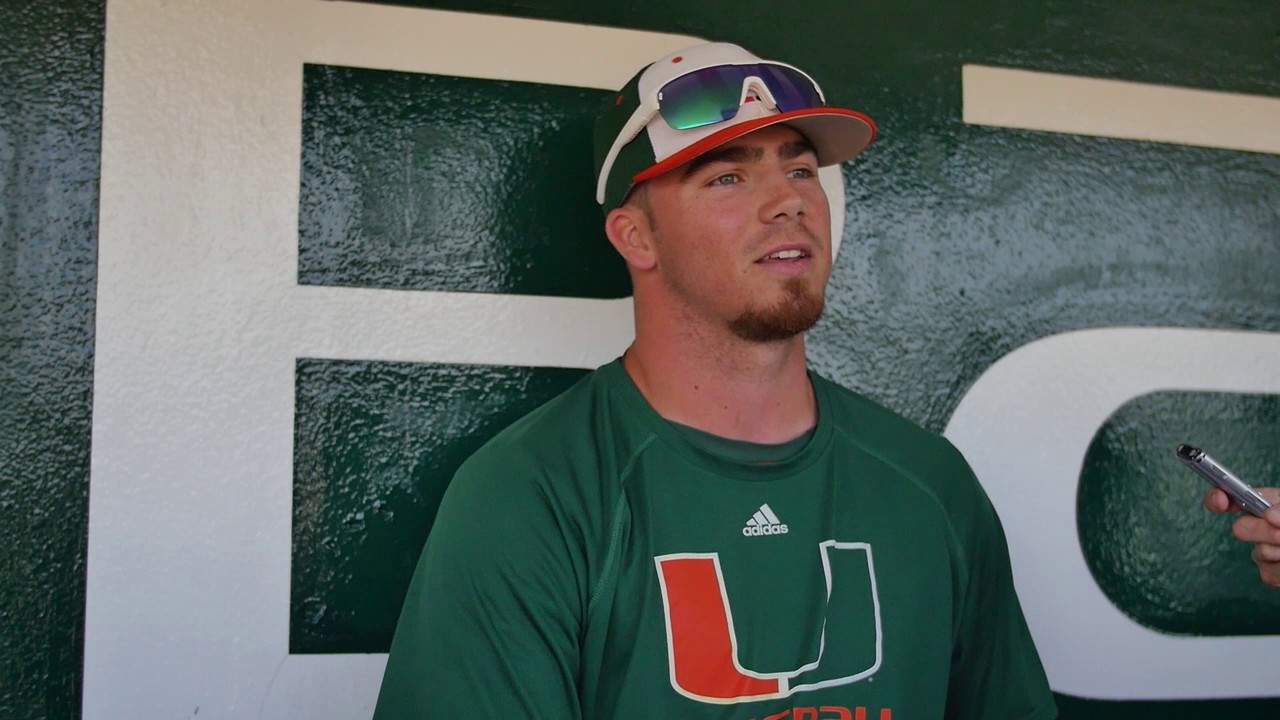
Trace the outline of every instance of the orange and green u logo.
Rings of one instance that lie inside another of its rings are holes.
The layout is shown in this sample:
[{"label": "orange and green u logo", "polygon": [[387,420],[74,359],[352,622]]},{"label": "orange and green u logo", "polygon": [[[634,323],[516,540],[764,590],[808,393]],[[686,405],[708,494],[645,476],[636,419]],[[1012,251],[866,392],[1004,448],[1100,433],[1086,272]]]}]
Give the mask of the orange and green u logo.
[{"label": "orange and green u logo", "polygon": [[654,557],[662,594],[668,642],[669,669],[672,686],[681,695],[700,702],[727,704],[783,697],[796,693],[851,683],[869,677],[879,669],[882,656],[880,611],[870,544],[829,540],[818,544],[826,583],[825,612],[817,657],[787,672],[760,673],[744,667],[739,662],[737,636],[718,553],[678,553]]}]

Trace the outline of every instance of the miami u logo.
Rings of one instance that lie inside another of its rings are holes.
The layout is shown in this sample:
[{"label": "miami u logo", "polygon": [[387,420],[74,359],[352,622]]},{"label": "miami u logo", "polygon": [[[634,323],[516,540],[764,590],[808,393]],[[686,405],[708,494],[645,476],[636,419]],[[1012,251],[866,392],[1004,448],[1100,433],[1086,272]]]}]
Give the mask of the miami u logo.
[{"label": "miami u logo", "polygon": [[670,680],[673,688],[681,695],[700,702],[725,704],[785,697],[796,693],[855,682],[875,674],[882,660],[881,618],[870,544],[825,541],[818,544],[826,586],[825,608],[817,657],[787,672],[758,673],[741,665],[730,602],[726,591],[718,553],[678,553],[654,557],[662,595],[667,634]]}]

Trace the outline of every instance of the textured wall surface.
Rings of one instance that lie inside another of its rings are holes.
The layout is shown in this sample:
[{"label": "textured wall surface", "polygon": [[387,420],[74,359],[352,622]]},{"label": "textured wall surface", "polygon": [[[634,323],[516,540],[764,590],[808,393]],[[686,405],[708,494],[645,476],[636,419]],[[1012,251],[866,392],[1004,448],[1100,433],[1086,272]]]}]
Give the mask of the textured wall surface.
[{"label": "textured wall surface", "polygon": [[0,544],[0,718],[72,717],[78,713],[83,635],[85,557],[92,372],[103,19],[102,1],[45,3],[20,1],[0,4]]},{"label": "textured wall surface", "polygon": [[296,653],[385,652],[389,646],[402,599],[417,562],[416,554],[403,548],[424,543],[447,484],[457,467],[490,436],[572,385],[585,371],[560,368],[515,368],[415,363],[377,363],[300,359],[297,374],[297,410],[294,454],[293,558],[291,592],[290,651]]},{"label": "textured wall surface", "polygon": [[303,284],[609,298],[629,296],[630,286],[622,260],[596,234],[581,231],[599,223],[600,212],[589,195],[565,193],[564,188],[588,187],[592,183],[590,134],[592,114],[606,92],[589,89],[309,65],[304,74],[303,174],[300,203],[299,280]]},{"label": "textured wall surface", "polygon": [[[385,650],[414,560],[443,490],[458,463],[497,429],[573,381],[625,315],[626,277],[607,249],[590,196],[589,117],[599,87],[405,69],[432,48],[395,38],[395,27],[317,20],[345,5],[314,0],[113,0],[114,23],[104,23],[104,2],[0,4],[0,539],[0,717],[67,717],[79,714],[88,542],[93,691],[90,717],[157,716],[297,717],[306,708],[359,713],[381,668],[359,658]],[[1080,329],[1143,326],[1280,333],[1280,155],[965,125],[960,66],[980,64],[1280,98],[1280,8],[1271,0],[1139,2],[798,2],[782,14],[768,2],[608,4],[574,0],[454,0],[354,5],[365,11],[440,9],[729,39],[811,70],[835,103],[868,112],[881,127],[875,147],[843,170],[848,208],[825,319],[810,336],[815,368],[938,431],[995,361],[1039,338]],[[1082,462],[1073,512],[1088,569],[1111,603],[1143,626],[1179,636],[1262,636],[1280,634],[1280,595],[1258,586],[1245,548],[1227,538],[1228,522],[1198,510],[1199,481],[1173,462],[1171,444],[1196,441],[1257,483],[1280,483],[1278,396],[1172,390],[1132,399],[1099,428]],[[1063,718],[1275,718],[1275,694],[1262,699],[1106,702],[1060,695]],[[107,64],[111,147],[100,146],[104,42]],[[587,65],[594,59],[545,49],[527,64]],[[91,411],[94,437],[96,527],[88,522]],[[102,172],[104,265],[97,266],[99,158]],[[364,62],[381,48],[405,45],[405,60]],[[93,386],[95,351],[112,381]],[[107,183],[106,159],[131,170]],[[1043,406],[1029,422],[1053,419],[1061,410]],[[110,299],[94,291],[104,278],[114,282]]]},{"label": "textured wall surface", "polygon": [[1166,633],[1216,635],[1280,635],[1280,596],[1256,581],[1256,567],[1239,561],[1241,547],[1223,528],[1221,518],[1186,512],[1186,498],[1197,495],[1204,481],[1181,466],[1171,449],[1186,441],[1214,449],[1213,456],[1242,478],[1269,478],[1280,465],[1280,444],[1275,433],[1280,425],[1280,396],[1181,392],[1163,392],[1146,395],[1124,404],[1097,433],[1084,462],[1079,489],[1077,515],[1086,558],[1097,581],[1118,608],[1145,625]]},{"label": "textured wall surface", "polygon": [[[1280,331],[1280,234],[1280,160],[1271,155],[971,126],[959,121],[959,65],[973,63],[1266,95],[1280,95],[1280,14],[1268,3],[1240,2],[1210,10],[1179,2],[1154,17],[1142,3],[951,4],[919,2],[877,7],[816,3],[762,25],[751,10],[729,13],[688,5],[639,9],[583,4],[432,3],[423,5],[629,26],[731,39],[811,68],[831,97],[876,117],[882,133],[873,151],[844,169],[850,210],[824,322],[812,333],[811,356],[815,367],[938,430],[979,375],[1003,355],[1039,337],[1085,328],[1138,325]],[[1273,397],[1183,395],[1179,403],[1132,402],[1099,432],[1081,475],[1078,521],[1086,558],[1110,600],[1140,623],[1169,633],[1215,635],[1271,634],[1280,628],[1280,597],[1261,586],[1222,521],[1195,510],[1200,482],[1172,460],[1172,438],[1198,438],[1249,459],[1239,471],[1264,481],[1279,469]],[[602,245],[589,210],[567,193],[527,196],[485,213],[460,213],[476,197],[502,191],[529,171],[529,153],[545,147],[527,128],[587,140],[587,130],[565,123],[556,101],[570,103],[566,91],[470,80],[471,96],[445,97],[451,83],[436,77],[403,78],[421,84],[426,104],[398,103],[392,79],[367,70],[308,68],[303,188],[346,187],[336,175],[392,179],[411,155],[367,152],[355,125],[368,131],[370,108],[396,106],[405,128],[417,128],[411,152],[436,160],[414,164],[415,172],[438,172],[446,161],[465,169],[416,185],[436,192],[412,201],[420,246],[397,250],[403,270],[430,247],[466,269],[447,280],[421,279],[414,288],[476,290],[475,276],[489,276],[490,291],[525,292],[501,258],[478,259],[479,248],[459,249],[446,237],[461,225],[548,217],[550,203]],[[341,247],[360,255],[369,241],[354,213],[309,216],[304,203],[303,281],[334,283],[317,269],[345,265]],[[1190,718],[1206,711],[1197,703],[1109,703],[1063,698],[1068,718],[1145,711]],[[372,592],[345,608],[346,617],[391,616],[399,591],[381,600]],[[457,107],[458,119],[407,119],[415,107]],[[1269,701],[1234,701],[1229,711],[1243,717],[1275,712]],[[404,198],[404,184],[390,179],[380,191],[361,184],[365,197]],[[477,128],[472,107],[495,108],[502,121]],[[364,202],[364,227],[390,227],[380,210]],[[374,267],[363,271],[364,285],[402,285]],[[573,282],[531,262],[527,271],[569,287]],[[526,129],[510,128],[503,108],[520,115]],[[328,103],[344,95],[348,99],[339,115]],[[316,597],[343,594],[317,585]],[[579,257],[575,267],[594,267],[592,257]],[[358,473],[332,481],[360,484]],[[349,652],[370,646],[348,641]]]}]

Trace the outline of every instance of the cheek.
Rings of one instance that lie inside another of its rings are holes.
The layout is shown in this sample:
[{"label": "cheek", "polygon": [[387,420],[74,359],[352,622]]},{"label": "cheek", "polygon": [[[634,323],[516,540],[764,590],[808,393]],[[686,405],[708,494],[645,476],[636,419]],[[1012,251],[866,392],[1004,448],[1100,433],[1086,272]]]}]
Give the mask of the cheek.
[{"label": "cheek", "polygon": [[810,190],[806,198],[806,202],[808,209],[808,213],[815,219],[822,219],[828,227],[830,223],[830,210],[828,198],[819,184]]},{"label": "cheek", "polygon": [[701,264],[712,264],[712,260],[721,260],[734,254],[736,250],[741,248],[750,228],[741,210],[707,203],[693,212],[684,214],[681,236],[686,244],[682,249],[696,256],[695,260],[701,259]]},{"label": "cheek", "polygon": [[722,205],[707,205],[694,221],[699,229],[699,236],[708,247],[708,251],[721,256],[734,256],[752,243],[753,233],[758,234],[761,230],[753,212],[744,208],[740,205],[731,205],[727,203]]}]

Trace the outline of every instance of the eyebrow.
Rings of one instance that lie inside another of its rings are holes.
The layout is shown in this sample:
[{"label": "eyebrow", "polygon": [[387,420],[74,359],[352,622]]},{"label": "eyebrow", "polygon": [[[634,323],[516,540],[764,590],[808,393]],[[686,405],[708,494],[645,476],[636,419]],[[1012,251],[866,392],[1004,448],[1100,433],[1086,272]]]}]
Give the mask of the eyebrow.
[{"label": "eyebrow", "polygon": [[757,162],[763,159],[764,153],[762,148],[743,146],[737,146],[716,148],[699,156],[687,164],[683,178],[687,178],[696,173],[703,167],[716,163],[736,163]]},{"label": "eyebrow", "polygon": [[790,160],[801,156],[807,153],[812,154],[816,157],[817,153],[813,145],[806,140],[799,140],[785,144],[779,149],[779,156],[784,160]]},{"label": "eyebrow", "polygon": [[[736,163],[759,162],[764,158],[764,150],[759,147],[738,145],[713,149],[690,161],[686,166],[682,179],[686,179],[705,167],[715,163]],[[816,156],[816,149],[806,140],[798,140],[782,145],[779,149],[779,157],[783,160],[791,160],[808,153]]]}]

